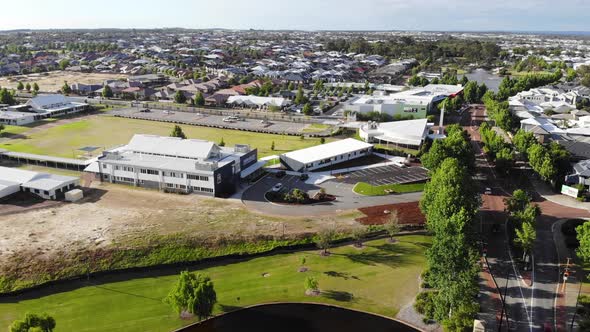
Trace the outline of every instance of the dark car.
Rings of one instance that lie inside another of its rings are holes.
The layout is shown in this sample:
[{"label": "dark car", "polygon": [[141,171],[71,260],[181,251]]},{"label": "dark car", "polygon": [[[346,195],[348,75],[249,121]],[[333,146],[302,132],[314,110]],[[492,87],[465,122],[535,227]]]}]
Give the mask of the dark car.
[{"label": "dark car", "polygon": [[302,173],[299,178],[300,178],[301,181],[306,181],[309,177],[309,175],[305,173]]},{"label": "dark car", "polygon": [[278,171],[276,174],[275,174],[277,178],[281,178],[285,176],[286,174],[287,173],[283,170]]},{"label": "dark car", "polygon": [[143,109],[139,111],[141,112],[145,112],[143,113],[151,112],[151,110],[146,108],[147,109]]}]

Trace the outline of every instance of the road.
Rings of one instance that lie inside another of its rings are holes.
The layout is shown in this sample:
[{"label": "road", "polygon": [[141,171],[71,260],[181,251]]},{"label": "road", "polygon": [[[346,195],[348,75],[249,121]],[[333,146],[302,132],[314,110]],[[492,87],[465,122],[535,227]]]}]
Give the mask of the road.
[{"label": "road", "polygon": [[[520,331],[543,331],[546,323],[557,331],[565,331],[565,317],[556,310],[556,287],[561,279],[559,267],[560,262],[553,236],[552,225],[562,218],[590,217],[588,211],[565,207],[542,199],[529,186],[522,187],[528,181],[520,181],[526,174],[519,174],[517,170],[506,178],[499,176],[481,154],[481,144],[478,129],[479,125],[485,118],[485,110],[478,109],[468,112],[463,124],[470,133],[478,157],[476,162],[478,178],[483,188],[488,187],[492,188],[493,195],[482,195],[482,207],[480,213],[480,228],[487,251],[487,260],[491,271],[506,300],[508,323],[504,319],[501,330]],[[537,237],[532,257],[532,269],[525,271],[514,255],[521,255],[519,250],[509,245],[509,231],[503,200],[516,188],[523,188],[532,194],[534,202],[540,206],[542,213],[536,223]],[[484,311],[499,311],[501,307],[487,308],[482,305]],[[487,323],[497,327],[498,321]],[[491,297],[494,289],[487,291]],[[485,317],[496,317],[494,314]]]}]

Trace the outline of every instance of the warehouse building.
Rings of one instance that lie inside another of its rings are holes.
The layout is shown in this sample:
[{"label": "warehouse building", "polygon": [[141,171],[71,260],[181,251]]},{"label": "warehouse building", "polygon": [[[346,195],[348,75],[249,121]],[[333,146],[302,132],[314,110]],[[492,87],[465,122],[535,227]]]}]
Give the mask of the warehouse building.
[{"label": "warehouse building", "polygon": [[28,192],[45,199],[55,200],[64,198],[66,192],[76,187],[79,183],[79,179],[75,177],[64,176],[30,171],[6,167],[0,167],[0,200],[21,191]]},{"label": "warehouse building", "polygon": [[422,144],[428,135],[429,129],[433,125],[428,123],[427,119],[419,119],[415,120],[411,120],[379,123],[371,121],[362,125],[359,129],[359,136],[366,142],[411,149],[419,150]]},{"label": "warehouse building", "polygon": [[252,149],[247,145],[237,145],[232,148],[221,147],[212,142],[202,140],[165,137],[150,135],[135,135],[127,145],[103,153],[96,162],[87,167],[85,171],[97,173],[101,180],[113,183],[120,183],[170,192],[195,193],[212,196],[225,197],[234,193],[241,179],[245,179],[254,175],[263,165],[257,162],[257,149]]},{"label": "warehouse building", "polygon": [[315,170],[351,160],[367,156],[372,154],[373,145],[351,138],[346,139],[290,152],[280,155],[280,160],[281,164],[290,170],[298,172],[303,172]]}]

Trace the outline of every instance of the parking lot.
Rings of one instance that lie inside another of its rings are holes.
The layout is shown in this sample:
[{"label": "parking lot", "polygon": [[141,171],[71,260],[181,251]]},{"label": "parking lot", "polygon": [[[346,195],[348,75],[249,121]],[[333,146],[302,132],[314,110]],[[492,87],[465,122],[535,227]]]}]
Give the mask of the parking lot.
[{"label": "parking lot", "polygon": [[247,119],[243,118],[236,121],[223,121],[226,116],[218,115],[213,115],[198,113],[152,109],[148,112],[141,112],[139,108],[126,108],[124,109],[117,109],[110,112],[113,115],[129,118],[185,124],[203,126],[251,131],[268,133],[297,135],[302,133],[305,128],[309,126],[308,124],[283,121],[263,121],[259,119]]},{"label": "parking lot", "polygon": [[365,182],[375,186],[394,184],[399,184],[419,182],[426,181],[428,178],[428,171],[421,167],[401,167],[392,165],[370,168],[352,172],[344,175],[345,176],[341,181],[346,183],[353,184],[360,182]]},{"label": "parking lot", "polygon": [[[419,201],[422,194],[421,192],[411,193],[399,195],[375,196],[368,196],[357,194],[352,191],[354,184],[349,183],[335,179],[325,182],[320,185],[309,184],[304,181],[300,180],[299,176],[290,175],[286,175],[281,178],[277,178],[274,174],[269,174],[247,189],[243,192],[241,197],[242,201],[247,207],[260,212],[272,215],[289,216],[313,216],[330,215],[354,209],[379,205],[412,202]],[[336,201],[319,203],[304,206],[296,205],[283,205],[271,203],[267,201],[264,195],[277,183],[282,183],[284,190],[291,190],[297,188],[307,192],[311,196],[322,188],[328,193],[336,197]]]}]

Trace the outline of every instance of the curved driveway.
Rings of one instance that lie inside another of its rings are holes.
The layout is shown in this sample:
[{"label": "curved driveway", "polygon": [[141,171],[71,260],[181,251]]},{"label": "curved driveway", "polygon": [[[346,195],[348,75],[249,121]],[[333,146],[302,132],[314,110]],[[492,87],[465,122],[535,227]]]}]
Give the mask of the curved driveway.
[{"label": "curved driveway", "polygon": [[[278,180],[274,175],[267,175],[258,182],[245,190],[242,196],[242,201],[248,208],[262,213],[279,216],[319,216],[333,214],[348,210],[380,205],[402,203],[419,201],[422,195],[422,192],[403,194],[396,194],[384,196],[365,196],[356,194],[352,191],[353,185],[336,180],[332,180],[324,182],[320,186],[307,184],[302,181],[297,177],[288,175]],[[272,188],[275,184],[279,182],[290,189],[298,188],[308,192],[312,197],[321,187],[325,188],[327,193],[336,196],[336,201],[303,206],[299,205],[282,205],[270,203],[265,199],[264,194]]]}]

